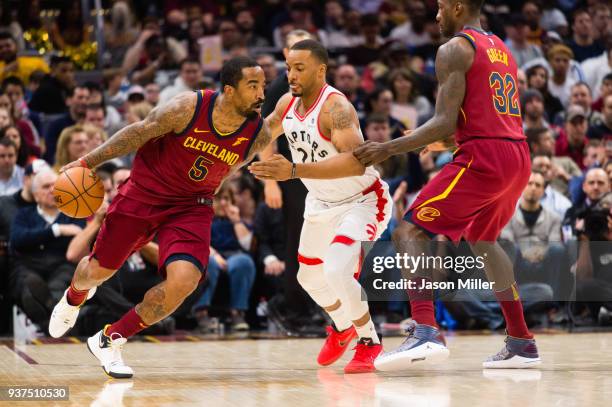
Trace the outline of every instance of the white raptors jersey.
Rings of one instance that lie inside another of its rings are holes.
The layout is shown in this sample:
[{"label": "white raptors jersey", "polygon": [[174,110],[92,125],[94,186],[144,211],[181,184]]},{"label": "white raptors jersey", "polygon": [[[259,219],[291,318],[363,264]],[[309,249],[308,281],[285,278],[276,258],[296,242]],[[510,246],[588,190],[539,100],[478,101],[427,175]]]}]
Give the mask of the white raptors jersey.
[{"label": "white raptors jersey", "polygon": [[[321,133],[319,125],[319,117],[323,104],[331,94],[345,95],[326,83],[321,90],[315,102],[305,114],[301,115],[296,111],[301,102],[301,97],[293,97],[285,111],[282,118],[282,125],[292,154],[293,162],[300,163],[319,162],[339,154],[332,142]],[[333,179],[301,179],[308,190],[316,199],[327,202],[340,202],[356,196],[369,187],[379,178],[378,172],[372,167],[367,167],[364,175]]]}]

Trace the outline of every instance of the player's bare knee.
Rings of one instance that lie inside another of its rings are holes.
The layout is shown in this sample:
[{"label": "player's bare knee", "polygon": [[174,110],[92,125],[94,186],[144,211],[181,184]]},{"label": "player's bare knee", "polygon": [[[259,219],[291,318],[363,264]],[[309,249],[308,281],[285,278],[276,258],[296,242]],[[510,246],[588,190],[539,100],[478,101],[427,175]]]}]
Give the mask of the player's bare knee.
[{"label": "player's bare knee", "polygon": [[181,298],[185,298],[191,294],[197,287],[201,278],[201,273],[195,265],[186,261],[177,261],[169,264],[166,269],[167,279],[167,284],[171,287],[171,291]]},{"label": "player's bare knee", "polygon": [[90,280],[94,280],[98,282],[103,282],[107,280],[115,274],[116,269],[107,268],[100,265],[97,259],[90,257],[88,261],[87,268],[87,276]]}]

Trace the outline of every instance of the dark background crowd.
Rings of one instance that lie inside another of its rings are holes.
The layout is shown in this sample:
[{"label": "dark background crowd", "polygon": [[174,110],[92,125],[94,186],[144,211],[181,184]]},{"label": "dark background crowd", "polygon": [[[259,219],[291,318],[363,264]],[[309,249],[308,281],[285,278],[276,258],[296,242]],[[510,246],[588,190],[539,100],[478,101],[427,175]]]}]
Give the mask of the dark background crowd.
[{"label": "dark background crowd", "polygon": [[[121,127],[142,119],[155,107],[181,92],[200,88],[219,89],[218,73],[223,60],[245,54],[256,59],[265,72],[268,87],[266,112],[287,88],[283,54],[292,43],[307,38],[319,39],[329,51],[328,82],[344,93],[357,110],[366,140],[384,141],[399,137],[432,117],[436,94],[434,63],[437,48],[444,42],[435,20],[437,5],[433,0],[348,0],[344,1],[68,0],[1,0],[0,13],[0,334],[11,335],[14,326],[27,330],[31,320],[35,336],[46,331],[51,309],[68,285],[77,262],[88,253],[105,216],[107,204],[88,220],[74,220],[58,212],[52,193],[57,169],[94,149]],[[515,270],[531,324],[609,325],[612,319],[612,246],[612,194],[612,19],[608,1],[548,0],[503,2],[486,0],[480,24],[503,39],[519,65],[518,82],[524,128],[532,155],[532,175],[513,217],[500,238],[515,262]],[[244,171],[226,183],[215,200],[211,255],[207,280],[172,317],[149,329],[148,333],[172,333],[177,329],[210,332],[276,329],[295,334],[322,333],[325,319],[296,282],[297,248],[305,191],[300,181],[262,185]],[[138,303],[147,289],[161,281],[156,269],[158,249],[154,241],[134,254],[85,306],[73,333],[88,336]],[[426,182],[452,159],[452,152],[396,155],[377,168],[390,186],[395,205],[394,217],[383,239],[397,226],[403,212]],[[490,292],[465,291],[442,296],[437,303],[439,321],[448,328],[502,328],[503,320]],[[125,156],[98,167],[110,203],[120,183],[128,177],[133,156]],[[410,315],[404,300],[372,303],[377,324],[396,324]],[[450,244],[444,250],[453,255],[462,250]],[[288,152],[281,139],[278,151]]]}]

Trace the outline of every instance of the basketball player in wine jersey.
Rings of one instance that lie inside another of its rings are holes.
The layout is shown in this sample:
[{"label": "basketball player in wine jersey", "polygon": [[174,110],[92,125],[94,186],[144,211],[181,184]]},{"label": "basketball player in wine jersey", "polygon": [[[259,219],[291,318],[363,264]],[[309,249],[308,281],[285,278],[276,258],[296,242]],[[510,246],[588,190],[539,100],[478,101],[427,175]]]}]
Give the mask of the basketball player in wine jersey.
[{"label": "basketball player in wine jersey", "polygon": [[274,112],[266,118],[274,138],[284,133],[288,140],[292,155],[293,164],[280,155],[275,155],[266,160],[253,163],[249,168],[258,179],[286,180],[292,178],[301,178],[308,190],[298,255],[300,266],[297,276],[298,281],[318,305],[324,308],[334,322],[328,329],[328,335],[317,361],[322,365],[329,365],[341,357],[354,337],[359,337],[355,355],[345,369],[346,374],[374,371],[373,361],[383,349],[369,313],[368,303],[356,278],[361,268],[361,241],[375,241],[386,228],[390,218],[392,201],[386,184],[372,167],[366,168],[353,156],[352,150],[363,142],[355,109],[343,94],[325,83],[328,56],[326,49],[315,40],[303,40],[292,46],[286,59],[290,91],[280,99]]},{"label": "basketball player in wine jersey", "polygon": [[[366,143],[355,150],[355,155],[363,165],[369,166],[382,161],[394,154],[401,154],[426,146],[433,150],[440,148],[439,142],[453,135],[458,147],[453,159],[421,192],[404,217],[404,221],[394,234],[394,240],[399,251],[413,255],[422,253],[432,236],[441,234],[456,242],[464,235],[476,256],[484,256],[486,275],[494,282],[495,294],[502,307],[508,335],[503,349],[483,363],[484,368],[529,368],[540,364],[536,343],[526,325],[510,259],[496,241],[502,229],[512,217],[518,200],[530,177],[530,156],[523,132],[518,98],[517,67],[511,53],[498,37],[481,29],[479,18],[483,0],[438,0],[437,20],[443,35],[452,38],[437,50],[436,69],[439,85],[434,117],[408,135],[386,143]],[[405,369],[424,362],[446,359],[448,352],[435,321],[432,289],[409,290],[412,315],[417,325],[398,349],[380,356],[374,364],[381,370]],[[431,275],[409,275],[419,288],[431,280]]]},{"label": "basketball player in wine jersey", "polygon": [[[143,300],[118,321],[105,327],[87,341],[88,348],[100,362],[105,372],[114,378],[127,378],[133,375],[132,369],[124,364],[120,350],[127,338],[170,315],[197,286],[205,271],[209,256],[210,229],[213,216],[212,199],[223,180],[249,161],[271,141],[270,132],[258,112],[263,102],[265,81],[263,70],[250,58],[238,57],[227,61],[220,72],[222,91],[203,90],[179,94],[167,103],[157,107],[143,120],[123,128],[106,142],[80,159],[64,167],[84,166],[91,168],[113,158],[136,152],[130,178],[120,186],[118,193],[110,205],[91,254],[79,263],[70,286],[53,311],[49,326],[50,336],[61,337],[74,325],[81,305],[94,294],[95,288],[111,277],[130,255],[156,236],[159,247],[159,270],[167,279],[146,293]],[[235,228],[246,228],[241,223]]]}]

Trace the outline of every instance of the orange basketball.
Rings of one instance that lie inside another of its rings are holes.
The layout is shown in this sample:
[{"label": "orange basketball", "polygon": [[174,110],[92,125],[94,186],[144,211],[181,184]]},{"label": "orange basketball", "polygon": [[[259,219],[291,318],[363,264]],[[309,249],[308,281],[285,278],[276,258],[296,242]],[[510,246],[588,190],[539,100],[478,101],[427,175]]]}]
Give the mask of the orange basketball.
[{"label": "orange basketball", "polygon": [[77,218],[85,218],[95,213],[102,204],[104,197],[104,190],[103,183],[92,170],[82,167],[73,167],[60,174],[54,186],[54,196],[59,210],[70,217]]}]

